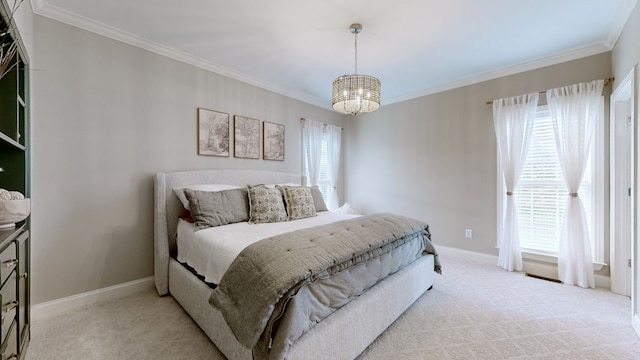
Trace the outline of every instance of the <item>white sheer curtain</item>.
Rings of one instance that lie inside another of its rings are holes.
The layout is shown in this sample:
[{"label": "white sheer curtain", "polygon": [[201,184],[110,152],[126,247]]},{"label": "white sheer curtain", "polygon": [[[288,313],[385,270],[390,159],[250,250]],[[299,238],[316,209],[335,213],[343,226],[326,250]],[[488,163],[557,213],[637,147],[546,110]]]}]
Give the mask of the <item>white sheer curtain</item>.
[{"label": "white sheer curtain", "polygon": [[311,186],[318,185],[320,173],[320,165],[322,149],[323,129],[324,124],[313,120],[305,119],[303,127],[303,156],[304,166],[307,171],[307,185]]},{"label": "white sheer curtain", "polygon": [[329,210],[336,210],[339,206],[337,189],[339,168],[340,162],[341,138],[342,128],[332,125],[327,125],[326,128],[325,136],[327,143],[328,176],[329,174],[330,187],[327,206]]},{"label": "white sheer curtain", "polygon": [[558,252],[558,278],[566,284],[575,285],[586,288],[595,286],[590,239],[586,217],[582,201],[578,193],[582,180],[585,167],[589,158],[594,129],[594,125],[604,120],[604,100],[602,92],[604,80],[597,80],[589,83],[583,83],[547,91],[547,99],[554,127],[558,156],[568,192],[565,214]]},{"label": "white sheer curtain", "polygon": [[514,195],[527,155],[539,96],[537,92],[524,95],[493,101],[493,117],[501,168],[507,195],[503,226],[500,236],[499,245],[500,243],[498,265],[509,271],[522,271],[522,259],[519,236],[519,228],[515,204]]}]

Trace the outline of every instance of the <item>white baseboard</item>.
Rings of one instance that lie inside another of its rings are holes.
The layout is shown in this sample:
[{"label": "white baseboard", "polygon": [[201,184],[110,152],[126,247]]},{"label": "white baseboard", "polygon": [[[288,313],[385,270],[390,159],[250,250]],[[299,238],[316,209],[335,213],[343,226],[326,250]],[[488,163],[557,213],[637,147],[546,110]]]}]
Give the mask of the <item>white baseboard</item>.
[{"label": "white baseboard", "polygon": [[[443,246],[437,246],[436,248],[439,254],[445,256],[449,255],[464,259],[497,266],[498,260],[498,256]],[[523,259],[524,272],[555,279],[557,279],[557,264],[539,261],[532,261],[528,259]],[[595,274],[595,284],[597,288],[601,288],[610,289],[610,277],[605,275]],[[442,265],[446,267],[446,263]]]},{"label": "white baseboard", "polygon": [[632,318],[632,326],[638,336],[640,337],[640,315],[636,314],[634,314],[634,315]]},{"label": "white baseboard", "polygon": [[438,254],[446,256],[449,255],[467,260],[471,260],[487,264],[493,265],[497,265],[498,260],[498,256],[470,251],[461,249],[436,245],[436,249]]},{"label": "white baseboard", "polygon": [[31,318],[33,322],[53,317],[93,304],[120,298],[139,293],[154,287],[154,277],[145,278],[92,291],[33,305],[31,309]]}]

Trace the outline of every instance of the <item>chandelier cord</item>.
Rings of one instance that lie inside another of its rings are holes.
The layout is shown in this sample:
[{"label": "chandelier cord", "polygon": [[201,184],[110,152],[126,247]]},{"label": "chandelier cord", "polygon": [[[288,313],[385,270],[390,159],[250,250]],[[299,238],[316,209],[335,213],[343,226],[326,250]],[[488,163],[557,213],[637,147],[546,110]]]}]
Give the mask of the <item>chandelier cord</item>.
[{"label": "chandelier cord", "polygon": [[357,65],[357,43],[358,31],[355,31],[355,71],[354,75],[357,75],[358,71]]}]

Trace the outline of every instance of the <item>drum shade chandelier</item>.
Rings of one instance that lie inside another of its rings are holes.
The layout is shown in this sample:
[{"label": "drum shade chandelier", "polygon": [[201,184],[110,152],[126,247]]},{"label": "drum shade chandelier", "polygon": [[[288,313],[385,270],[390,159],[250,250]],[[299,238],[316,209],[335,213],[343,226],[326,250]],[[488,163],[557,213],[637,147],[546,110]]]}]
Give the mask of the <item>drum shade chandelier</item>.
[{"label": "drum shade chandelier", "polygon": [[343,75],[337,78],[333,82],[332,104],[333,110],[346,114],[351,114],[356,115],[360,113],[366,113],[376,111],[380,106],[380,95],[381,85],[380,80],[372,76],[366,75],[357,75],[357,36],[362,30],[362,24],[351,24],[350,31],[355,35],[355,71],[353,75]]}]

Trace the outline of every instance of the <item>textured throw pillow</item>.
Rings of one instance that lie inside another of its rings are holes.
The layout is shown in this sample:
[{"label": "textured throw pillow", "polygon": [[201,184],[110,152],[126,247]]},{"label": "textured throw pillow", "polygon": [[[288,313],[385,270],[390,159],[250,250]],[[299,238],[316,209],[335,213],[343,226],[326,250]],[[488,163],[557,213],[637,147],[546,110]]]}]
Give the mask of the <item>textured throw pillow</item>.
[{"label": "textured throw pillow", "polygon": [[184,193],[185,188],[186,189],[198,190],[203,191],[219,191],[231,189],[239,189],[239,186],[224,184],[197,184],[193,185],[190,185],[182,187],[172,188],[175,194],[183,205],[184,209],[189,209],[189,203]]},{"label": "textured throw pillow", "polygon": [[211,192],[188,189],[184,189],[185,195],[189,202],[189,206],[196,230],[223,225],[247,221],[249,218],[249,206],[247,192],[246,188]]},{"label": "textured throw pillow", "polygon": [[311,193],[315,207],[316,212],[324,211],[328,211],[328,209],[325,203],[321,191],[320,193],[319,186],[315,185],[310,188],[311,189]]},{"label": "textured throw pillow", "polygon": [[294,220],[316,216],[316,211],[310,187],[302,186],[275,186],[282,191],[284,198],[288,216],[288,220]]},{"label": "textured throw pillow", "polygon": [[248,192],[250,215],[249,223],[264,223],[286,221],[287,217],[282,195],[279,189],[273,188],[268,188],[263,185],[257,185],[255,186],[248,186]]}]

